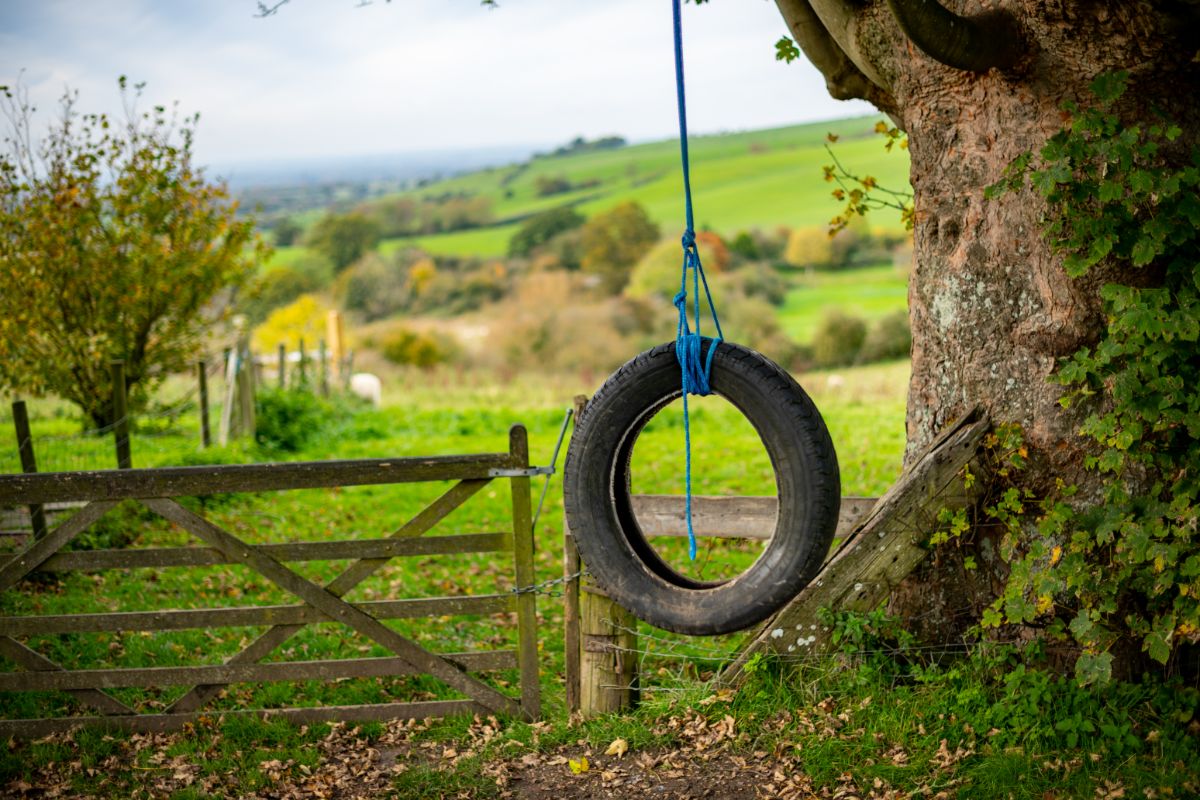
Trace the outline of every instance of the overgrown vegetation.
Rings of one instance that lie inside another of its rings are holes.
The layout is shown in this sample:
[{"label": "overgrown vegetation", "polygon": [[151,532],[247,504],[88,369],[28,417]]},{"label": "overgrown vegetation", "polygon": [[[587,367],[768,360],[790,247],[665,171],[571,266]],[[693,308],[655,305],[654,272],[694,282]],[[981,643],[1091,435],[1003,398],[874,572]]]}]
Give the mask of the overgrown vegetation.
[{"label": "overgrown vegetation", "polygon": [[1083,681],[1106,681],[1111,673],[1114,649],[1131,640],[1156,662],[1167,665],[1183,645],[1200,641],[1200,482],[1194,466],[1200,462],[1200,362],[1196,357],[1200,325],[1200,150],[1183,151],[1176,142],[1182,131],[1167,119],[1146,125],[1129,124],[1121,118],[1119,103],[1127,85],[1127,73],[1100,76],[1092,86],[1097,102],[1092,108],[1066,104],[1072,125],[1051,138],[1036,157],[1029,153],[1015,161],[993,194],[1029,183],[1046,198],[1051,214],[1047,234],[1073,278],[1099,274],[1106,282],[1100,293],[1109,322],[1100,341],[1065,360],[1056,378],[1066,389],[1061,403],[1086,410],[1081,433],[1095,444],[1086,466],[1104,476],[1101,497],[1075,497],[1075,488],[1061,484],[1043,498],[1012,487],[989,513],[1008,527],[1003,554],[1013,562],[1012,578],[987,621],[1044,624],[1052,635],[1070,635],[1085,648],[1076,670]]}]

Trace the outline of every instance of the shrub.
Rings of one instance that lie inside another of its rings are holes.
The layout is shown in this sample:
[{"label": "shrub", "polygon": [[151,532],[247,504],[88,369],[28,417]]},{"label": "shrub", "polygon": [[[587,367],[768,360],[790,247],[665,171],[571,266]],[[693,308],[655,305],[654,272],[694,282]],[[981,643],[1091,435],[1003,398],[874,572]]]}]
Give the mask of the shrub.
[{"label": "shrub", "polygon": [[912,343],[912,336],[907,312],[897,311],[878,320],[868,332],[857,357],[858,363],[868,363],[909,357]]},{"label": "shrub", "polygon": [[327,214],[312,227],[307,236],[308,245],[326,257],[332,263],[335,270],[339,272],[349,266],[375,247],[382,236],[379,223],[364,214],[358,212],[344,215]]},{"label": "shrub", "polygon": [[509,256],[526,256],[564,232],[578,228],[586,222],[585,217],[570,206],[561,206],[535,215],[526,220],[509,241]]},{"label": "shrub", "polygon": [[348,310],[360,312],[367,321],[384,318],[407,308],[411,299],[407,272],[396,263],[392,263],[377,254],[372,253],[363,258],[343,273],[337,284],[336,289],[343,305]]},{"label": "shrub", "polygon": [[389,361],[396,364],[430,368],[449,359],[453,350],[433,336],[405,328],[401,328],[388,335],[381,345],[382,355]]},{"label": "shrub", "polygon": [[256,424],[255,437],[258,444],[266,450],[296,452],[302,448],[332,420],[333,406],[307,391],[272,388],[260,388],[256,393],[255,402]]},{"label": "shrub", "polygon": [[297,347],[302,338],[308,347],[317,343],[325,334],[329,309],[315,295],[305,294],[290,304],[272,312],[264,323],[254,330],[253,343],[256,351],[271,353],[281,344],[291,347]]},{"label": "shrub", "polygon": [[849,365],[854,363],[866,337],[866,325],[862,319],[847,315],[839,311],[832,311],[823,318],[814,334],[812,343],[813,357],[819,367],[832,367]]},{"label": "shrub", "polygon": [[581,228],[581,266],[584,271],[598,276],[605,291],[611,294],[618,294],[627,283],[632,269],[658,240],[659,228],[640,204],[628,200],[616,206],[609,211],[595,216]]},{"label": "shrub", "polygon": [[[668,302],[680,288],[683,253],[679,240],[666,239],[658,243],[638,261],[630,274],[628,283],[624,290],[626,296],[638,299],[660,298]],[[718,255],[710,242],[697,238],[697,247],[703,265],[710,281],[714,279],[714,273],[718,272]],[[688,290],[690,295],[692,288],[690,284]]]},{"label": "shrub", "polygon": [[833,264],[834,256],[832,239],[824,229],[819,227],[805,227],[793,230],[788,239],[784,260],[792,266],[808,270],[829,268]]}]

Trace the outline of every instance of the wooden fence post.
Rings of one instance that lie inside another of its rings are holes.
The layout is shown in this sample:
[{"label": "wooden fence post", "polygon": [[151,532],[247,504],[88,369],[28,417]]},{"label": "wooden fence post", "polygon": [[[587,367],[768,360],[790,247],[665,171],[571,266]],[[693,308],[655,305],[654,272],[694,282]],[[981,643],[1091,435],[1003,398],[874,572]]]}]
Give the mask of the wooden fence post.
[{"label": "wooden fence post", "polygon": [[[19,455],[23,472],[29,474],[38,472],[25,401],[19,401],[12,402],[12,410]],[[31,519],[34,539],[40,539],[46,534],[47,528],[45,515],[42,504],[31,504],[29,508]]]},{"label": "wooden fence post", "polygon": [[327,397],[329,394],[329,368],[327,348],[325,339],[320,339],[318,351],[319,353],[319,385],[321,395]]},{"label": "wooden fence post", "polygon": [[308,383],[307,368],[307,357],[305,341],[302,337],[299,340],[299,359],[297,387],[306,387]]},{"label": "wooden fence post", "polygon": [[[574,538],[564,517],[563,526],[564,552],[563,556],[564,588],[563,598],[564,606],[564,641],[566,697],[568,713],[580,712],[581,677],[580,672],[581,645],[580,616],[580,583],[581,561]],[[588,399],[586,395],[577,395],[574,399],[574,418],[576,422],[585,409]]]},{"label": "wooden fence post", "polygon": [[254,437],[256,431],[255,408],[255,373],[254,356],[250,348],[248,336],[244,333],[240,339],[238,348],[241,354],[239,359],[240,369],[238,375],[238,387],[239,435]]},{"label": "wooden fence post", "polygon": [[209,403],[207,379],[207,365],[204,359],[197,362],[197,369],[199,389],[200,431],[202,448],[208,449],[211,445],[211,435],[209,415]]},{"label": "wooden fence post", "polygon": [[278,385],[280,389],[286,388],[286,374],[287,354],[286,345],[281,342],[278,346],[278,364],[277,369]]},{"label": "wooden fence post", "polygon": [[117,464],[118,469],[128,469],[132,468],[129,433],[129,422],[127,412],[126,378],[124,361],[118,359],[111,362],[111,373],[113,397],[112,406],[113,410],[115,445]]},{"label": "wooden fence post", "polygon": [[632,708],[635,695],[637,678],[637,648],[636,619],[590,582],[586,581],[581,585],[580,600],[580,710],[585,718]]},{"label": "wooden fence post", "polygon": [[338,384],[347,380],[343,370],[345,353],[344,342],[344,331],[341,311],[333,310],[328,313],[326,337],[330,351],[331,378],[334,383]]}]

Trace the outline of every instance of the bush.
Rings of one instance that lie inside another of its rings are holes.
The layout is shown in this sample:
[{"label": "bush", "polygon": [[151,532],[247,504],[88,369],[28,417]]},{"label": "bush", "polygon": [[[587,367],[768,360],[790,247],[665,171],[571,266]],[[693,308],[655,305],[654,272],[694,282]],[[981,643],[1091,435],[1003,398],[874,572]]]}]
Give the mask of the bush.
[{"label": "bush", "polygon": [[381,345],[382,355],[389,361],[396,364],[430,368],[449,359],[453,350],[433,336],[406,328],[402,328],[388,335]]},{"label": "bush", "polygon": [[335,287],[345,309],[360,312],[367,321],[384,318],[408,308],[411,298],[407,271],[397,264],[392,263],[377,254],[372,253],[363,258],[343,273]]},{"label": "bush", "polygon": [[819,227],[807,227],[794,229],[789,236],[784,259],[790,265],[808,270],[829,268],[834,262],[833,242],[827,231]]},{"label": "bush", "polygon": [[509,256],[526,256],[564,232],[578,228],[586,222],[585,217],[570,206],[564,206],[534,215],[526,220],[511,238],[509,245]]},{"label": "bush", "polygon": [[255,350],[261,353],[273,353],[279,345],[283,344],[289,348],[298,347],[300,341],[304,340],[306,348],[314,345],[325,336],[328,312],[329,310],[315,295],[305,294],[290,304],[272,311],[266,321],[254,330],[253,343]]},{"label": "bush", "polygon": [[867,334],[857,357],[858,364],[905,358],[911,354],[912,336],[907,312],[897,311],[877,321]]},{"label": "bush", "polygon": [[255,437],[258,444],[266,450],[294,453],[300,450],[333,419],[334,413],[332,405],[307,391],[272,388],[260,388],[256,393],[255,402],[256,424]]},{"label": "bush", "polygon": [[812,343],[813,357],[819,367],[835,367],[853,364],[858,356],[866,337],[867,329],[863,319],[847,315],[839,311],[832,311],[823,318],[814,334]]}]

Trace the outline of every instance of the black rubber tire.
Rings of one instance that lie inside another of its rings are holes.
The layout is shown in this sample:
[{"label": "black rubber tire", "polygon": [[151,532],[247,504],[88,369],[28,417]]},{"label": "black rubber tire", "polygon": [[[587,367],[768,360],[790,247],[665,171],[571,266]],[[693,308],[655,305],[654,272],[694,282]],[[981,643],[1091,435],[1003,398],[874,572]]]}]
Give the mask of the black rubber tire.
[{"label": "black rubber tire", "polygon": [[[775,472],[780,507],[775,531],[760,557],[745,572],[725,582],[699,582],[676,572],[657,555],[637,524],[630,503],[630,462],[637,437],[654,414],[681,395],[680,370],[673,341],[641,353],[608,378],[577,421],[564,466],[564,502],[567,521],[589,573],[612,599],[648,623],[667,630],[690,635],[714,635],[744,629],[766,618],[793,598],[820,569],[836,530],[840,504],[840,478],[836,455],[825,424],[812,401],[790,375],[760,353],[734,344],[720,342],[713,360],[711,388],[745,414],[761,438]],[[703,354],[712,345],[705,340]]]}]

